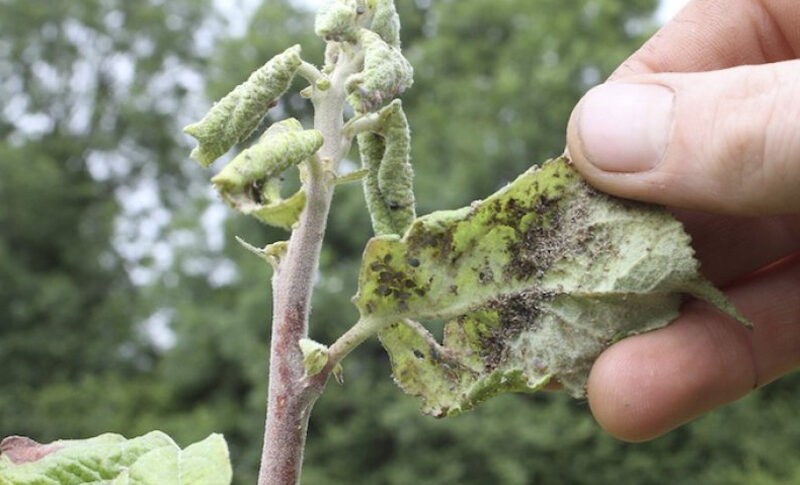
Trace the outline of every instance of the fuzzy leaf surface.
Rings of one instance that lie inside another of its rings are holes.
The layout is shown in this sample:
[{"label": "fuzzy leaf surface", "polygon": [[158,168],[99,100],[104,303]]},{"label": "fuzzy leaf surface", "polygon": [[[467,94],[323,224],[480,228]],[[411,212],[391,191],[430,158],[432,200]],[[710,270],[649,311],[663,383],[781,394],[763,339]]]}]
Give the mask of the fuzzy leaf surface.
[{"label": "fuzzy leaf surface", "polygon": [[357,41],[359,27],[356,21],[357,17],[356,6],[350,2],[343,2],[337,1],[323,4],[318,11],[315,20],[315,33],[322,38],[341,42],[342,41],[354,43]]},{"label": "fuzzy leaf surface", "polygon": [[395,100],[379,112],[380,128],[374,132],[362,133],[358,136],[359,151],[363,167],[368,171],[363,183],[366,203],[371,217],[373,227],[377,235],[390,234],[402,234],[407,230],[416,217],[413,187],[413,170],[410,157],[410,133],[407,119],[400,100]]},{"label": "fuzzy leaf surface", "polygon": [[301,51],[300,46],[293,46],[270,60],[264,66],[257,70],[245,81],[213,106],[201,121],[185,127],[184,132],[198,139],[198,145],[192,152],[190,156],[206,168],[236,144],[246,139],[258,126],[273,103],[285,93],[302,61],[300,55]]},{"label": "fuzzy leaf surface", "polygon": [[[663,209],[607,196],[591,188],[564,157],[530,170],[488,199],[459,210],[439,212],[417,219],[405,235],[373,237],[366,249],[359,280],[359,292],[354,300],[363,317],[396,322],[379,335],[390,357],[396,382],[409,394],[422,396],[424,412],[438,416],[456,415],[501,392],[534,392],[556,377],[573,396],[584,397],[587,375],[597,355],[614,342],[627,336],[663,327],[678,316],[680,304],[687,294],[707,300],[743,323],[748,324],[722,294],[700,275],[699,266],[682,225]],[[447,319],[443,344],[439,344],[417,320]]]},{"label": "fuzzy leaf surface", "polygon": [[230,206],[243,213],[254,217],[264,223],[288,230],[298,221],[306,202],[306,194],[302,188],[287,198],[282,197],[280,190],[282,173],[289,168],[307,161],[321,147],[323,140],[321,133],[315,130],[303,130],[301,125],[296,119],[289,119],[272,125],[260,138],[258,142],[238,155],[219,172],[212,180],[222,197]]},{"label": "fuzzy leaf surface", "polygon": [[413,84],[413,69],[398,47],[390,46],[378,33],[365,29],[360,29],[359,40],[365,52],[364,70],[349,77],[346,84],[347,100],[357,112],[373,111],[379,107],[385,102],[392,99],[401,94]]},{"label": "fuzzy leaf surface", "polygon": [[0,485],[75,485],[82,484],[147,485],[224,485],[231,482],[232,475],[227,446],[223,437],[215,434],[182,450],[164,433],[156,431],[129,440],[118,434],[104,434],[97,437],[83,440],[64,440],[45,445],[39,445],[28,439],[28,449],[47,448],[48,452],[32,460],[20,459],[20,450],[5,450],[0,457]]}]

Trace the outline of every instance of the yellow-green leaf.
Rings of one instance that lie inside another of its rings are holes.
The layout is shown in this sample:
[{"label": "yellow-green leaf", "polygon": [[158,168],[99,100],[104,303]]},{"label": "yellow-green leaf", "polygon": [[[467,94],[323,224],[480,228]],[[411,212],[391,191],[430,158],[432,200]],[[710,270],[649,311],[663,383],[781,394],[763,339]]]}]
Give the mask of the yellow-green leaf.
[{"label": "yellow-green leaf", "polygon": [[[116,434],[106,434],[83,440],[63,440],[42,446],[28,439],[22,439],[26,449],[10,446],[3,446],[4,452],[0,457],[0,485],[67,485],[111,483],[117,485],[224,485],[231,482],[232,475],[227,446],[222,435],[213,434],[204,440],[181,450],[171,438],[158,430],[137,438],[128,439]],[[36,453],[36,448],[47,448],[48,453]]]},{"label": "yellow-green leaf", "polygon": [[185,128],[184,132],[196,138],[199,143],[190,156],[204,166],[209,165],[236,144],[247,138],[258,126],[273,103],[285,93],[302,62],[300,56],[301,51],[300,46],[293,46],[269,61],[249,77],[247,81],[240,85],[213,106],[202,120]]},{"label": "yellow-green leaf", "polygon": [[359,27],[356,22],[358,16],[354,2],[328,1],[317,12],[315,20],[315,31],[318,36],[326,40],[333,41],[343,41],[355,43],[357,40]]},{"label": "yellow-green leaf", "polygon": [[289,119],[272,125],[261,137],[254,146],[242,152],[212,179],[220,194],[227,203],[245,215],[250,215],[267,224],[289,230],[298,220],[305,206],[306,198],[305,192],[302,188],[285,200],[280,193],[280,175],[288,168],[306,161],[318,151],[324,141],[320,132],[315,130],[302,130],[301,124],[296,119]]},{"label": "yellow-green leaf", "polygon": [[[490,198],[460,210],[434,213],[416,220],[404,237],[387,236],[372,238],[365,251],[355,303],[365,318],[403,322],[392,325],[379,335],[392,360],[395,381],[407,392],[422,397],[424,411],[439,416],[457,414],[502,391],[536,391],[554,377],[575,397],[583,396],[586,379],[594,359],[610,344],[625,336],[662,327],[677,317],[682,300],[689,294],[710,301],[732,316],[746,323],[724,296],[700,275],[699,266],[682,225],[661,208],[613,198],[591,188],[564,157],[530,170]],[[441,346],[416,320],[449,319]]]},{"label": "yellow-green leaf", "polygon": [[410,158],[410,135],[408,123],[400,100],[396,100],[379,112],[379,125],[377,131],[359,134],[358,141],[362,164],[367,171],[363,184],[368,209],[370,213],[374,230],[377,235],[390,234],[401,234],[405,232],[416,217],[413,187],[413,171]]},{"label": "yellow-green leaf", "polygon": [[400,21],[399,16],[396,10],[394,0],[376,0],[374,14],[370,29],[375,32],[388,44],[393,47],[400,48]]},{"label": "yellow-green leaf", "polygon": [[320,149],[323,142],[322,134],[316,130],[305,130],[303,131],[289,131],[275,134],[268,132],[256,144],[240,153],[229,163],[211,180],[221,192],[241,192],[250,184],[279,176],[285,170],[306,160]]},{"label": "yellow-green leaf", "polygon": [[357,112],[373,111],[384,103],[393,99],[411,86],[413,82],[413,68],[402,54],[399,48],[391,46],[376,33],[366,29],[362,29],[359,33],[359,40],[365,54],[364,67],[363,71],[349,77],[346,84],[347,100]]}]

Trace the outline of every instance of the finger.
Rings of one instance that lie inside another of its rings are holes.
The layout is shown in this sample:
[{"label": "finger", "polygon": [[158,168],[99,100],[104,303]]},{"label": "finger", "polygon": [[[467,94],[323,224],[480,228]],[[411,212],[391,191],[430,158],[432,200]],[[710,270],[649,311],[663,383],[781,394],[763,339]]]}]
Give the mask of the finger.
[{"label": "finger", "polygon": [[731,322],[729,318],[700,303],[689,304],[681,319],[666,328],[619,342],[602,354],[593,367],[588,384],[589,403],[596,419],[611,434],[628,441],[641,441],[656,437],[710,410],[732,401],[769,382],[800,365],[800,258],[733,289],[728,294],[739,309],[754,322],[755,330],[751,332]]},{"label": "finger", "polygon": [[783,63],[743,67],[706,73],[645,75],[596,87],[585,96],[574,111],[568,127],[569,152],[576,166],[593,185],[615,195],[678,207],[741,215],[794,213],[800,210],[800,133],[796,126],[800,115],[800,61],[788,61]]},{"label": "finger", "polygon": [[[698,259],[702,262],[701,269],[702,273],[717,285],[723,286],[794,254],[800,251],[800,215],[765,218],[726,217],[713,214],[683,210],[676,213],[690,235]],[[557,380],[553,380],[543,389],[547,391],[559,391],[564,389]]]},{"label": "finger", "polygon": [[727,285],[744,276],[800,251],[800,214],[787,216],[778,216],[758,218],[726,216],[687,210],[674,211],[692,238],[692,245],[701,264],[701,272],[714,283],[721,286]]},{"label": "finger", "polygon": [[795,0],[705,0],[692,2],[612,74],[611,79],[618,79],[635,74],[662,72],[698,72],[722,69],[740,65],[769,63],[796,58],[800,48],[800,13]]}]

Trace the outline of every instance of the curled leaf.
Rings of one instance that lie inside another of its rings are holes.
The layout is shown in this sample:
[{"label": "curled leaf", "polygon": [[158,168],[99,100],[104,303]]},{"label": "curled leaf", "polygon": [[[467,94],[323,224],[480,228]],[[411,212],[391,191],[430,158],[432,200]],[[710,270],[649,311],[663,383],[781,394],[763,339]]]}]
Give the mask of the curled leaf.
[{"label": "curled leaf", "polygon": [[[686,295],[694,295],[717,305],[721,310],[746,323],[725,297],[700,275],[689,238],[678,221],[662,208],[616,199],[596,191],[585,182],[564,157],[528,171],[510,185],[480,203],[455,211],[439,212],[417,219],[404,237],[386,236],[371,239],[365,252],[355,302],[363,317],[389,320],[407,318],[383,331],[380,337],[391,358],[395,380],[405,391],[422,397],[424,411],[439,416],[458,414],[503,391],[534,391],[556,377],[573,396],[583,397],[586,379],[594,359],[612,343],[624,337],[662,327],[678,316],[680,304]],[[443,345],[438,344],[426,329],[412,320],[448,319]]]},{"label": "curled leaf", "polygon": [[204,166],[209,165],[236,144],[244,140],[255,130],[274,102],[285,93],[301,63],[300,46],[293,46],[269,61],[249,77],[247,81],[240,85],[213,106],[202,120],[185,128],[184,132],[196,138],[199,143],[190,156]]},{"label": "curled leaf", "polygon": [[301,214],[305,207],[306,199],[306,195],[304,190],[300,189],[287,199],[280,198],[270,199],[265,203],[258,206],[247,206],[242,211],[245,215],[249,215],[254,217],[263,223],[287,230],[291,229],[299,219]]},{"label": "curled leaf", "polygon": [[246,215],[251,215],[263,222],[278,227],[289,229],[298,219],[305,205],[306,197],[305,192],[301,189],[288,199],[283,199],[280,194],[280,176],[282,172],[291,167],[307,160],[319,150],[323,142],[322,134],[315,130],[303,130],[298,120],[290,119],[273,125],[266,131],[255,145],[241,153],[212,179],[221,195],[230,205]]},{"label": "curled leaf", "polygon": [[289,168],[306,160],[320,149],[323,142],[322,134],[315,130],[299,130],[287,127],[293,126],[296,120],[289,120],[274,125],[262,136],[256,144],[240,153],[217,174],[212,181],[220,191],[229,192],[243,191],[250,184],[276,177]]},{"label": "curled leaf", "polygon": [[410,134],[407,120],[400,100],[396,100],[379,112],[379,126],[375,133],[363,133],[357,136],[362,163],[367,172],[364,182],[365,197],[372,220],[373,229],[377,235],[390,234],[401,234],[406,231],[416,217],[413,187],[413,171],[410,159]]},{"label": "curled leaf", "polygon": [[344,41],[353,43],[357,42],[359,26],[356,21],[358,15],[355,7],[352,2],[330,1],[322,6],[318,11],[315,20],[315,31],[318,36],[329,41]]},{"label": "curled leaf", "polygon": [[319,9],[315,19],[315,31],[318,36],[329,41],[354,43],[358,41],[359,29],[365,26],[376,33],[389,45],[395,47],[400,48],[400,20],[393,0],[334,0],[326,3]]},{"label": "curled leaf", "polygon": [[413,69],[399,49],[388,44],[376,33],[363,28],[359,33],[359,40],[365,52],[364,67],[363,71],[349,77],[346,84],[347,99],[356,112],[363,112],[372,111],[387,101],[393,99],[411,86],[413,82]]},{"label": "curled leaf", "polygon": [[290,230],[299,219],[305,207],[306,195],[304,190],[300,189],[288,198],[284,199],[280,194],[279,189],[280,181],[272,178],[261,185],[253,185],[251,189],[244,192],[221,192],[224,199],[233,207],[245,215],[249,215],[266,224],[283,229]]},{"label": "curled leaf", "polygon": [[128,439],[116,434],[106,434],[83,440],[64,440],[45,445],[35,445],[50,448],[50,452],[33,460],[15,461],[12,453],[3,452],[0,456],[0,485],[28,485],[74,483],[102,483],[148,485],[224,485],[231,482],[232,475],[227,446],[222,435],[213,434],[204,440],[181,450],[171,438],[157,430],[137,438]]},{"label": "curled leaf", "polygon": [[388,44],[393,47],[400,48],[400,19],[395,7],[394,0],[373,0],[375,10],[370,27],[371,30],[376,33]]}]

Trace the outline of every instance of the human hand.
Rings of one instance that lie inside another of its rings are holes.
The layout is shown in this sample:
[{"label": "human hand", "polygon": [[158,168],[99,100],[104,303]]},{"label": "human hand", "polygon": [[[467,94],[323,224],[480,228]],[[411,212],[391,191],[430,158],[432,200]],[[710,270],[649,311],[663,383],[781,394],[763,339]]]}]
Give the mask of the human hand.
[{"label": "human hand", "polygon": [[800,366],[800,59],[800,4],[795,0],[695,0],[611,75],[610,82],[590,90],[575,109],[568,127],[568,148],[574,164],[594,186],[613,195],[668,205],[686,225],[704,272],[756,326],[749,332],[702,303],[689,303],[679,320],[666,328],[619,342],[602,354],[593,367],[588,386],[589,404],[598,422],[613,435],[629,441],[649,440],[717,407],[734,400]]}]

